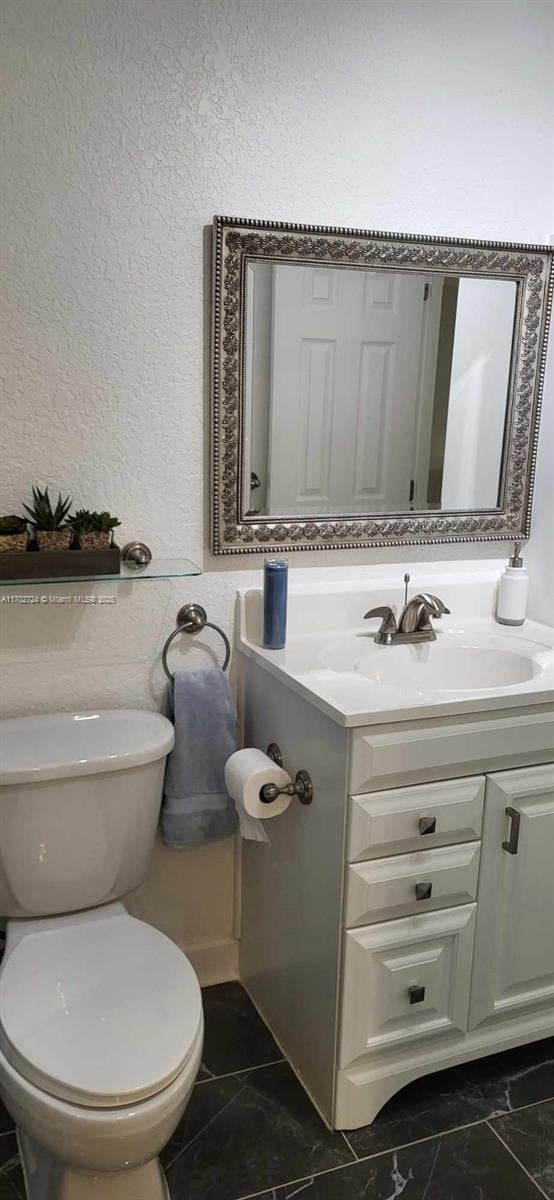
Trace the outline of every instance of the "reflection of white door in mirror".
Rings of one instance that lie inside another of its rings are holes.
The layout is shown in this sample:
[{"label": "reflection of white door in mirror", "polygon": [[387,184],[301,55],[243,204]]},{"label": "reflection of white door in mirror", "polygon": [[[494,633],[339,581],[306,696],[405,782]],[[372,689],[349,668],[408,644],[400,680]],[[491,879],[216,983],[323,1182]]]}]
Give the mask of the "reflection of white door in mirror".
[{"label": "reflection of white door in mirror", "polygon": [[420,276],[280,265],[274,272],[273,321],[267,509],[271,514],[409,510],[417,415],[419,370],[423,328],[425,286]]},{"label": "reflection of white door in mirror", "polygon": [[321,265],[275,264],[269,261],[247,265],[244,403],[242,433],[243,459],[242,515],[313,516],[496,508],[498,504],[516,292],[514,281],[415,272],[360,270]]},{"label": "reflection of white door in mirror", "polygon": [[444,455],[441,506],[446,509],[476,508],[493,509],[498,503],[498,488],[503,445],[502,432],[504,427],[512,343],[515,284],[505,280],[500,287],[497,280],[480,280],[477,287],[474,280],[461,278],[459,282]]},{"label": "reflection of white door in mirror", "polygon": [[267,462],[271,349],[271,326],[273,270],[270,264],[258,263],[255,268],[250,264],[247,269],[246,308],[246,322],[250,335],[245,342],[245,395],[243,431],[244,463],[242,506],[245,514],[256,515],[260,510],[264,512],[267,499]]}]

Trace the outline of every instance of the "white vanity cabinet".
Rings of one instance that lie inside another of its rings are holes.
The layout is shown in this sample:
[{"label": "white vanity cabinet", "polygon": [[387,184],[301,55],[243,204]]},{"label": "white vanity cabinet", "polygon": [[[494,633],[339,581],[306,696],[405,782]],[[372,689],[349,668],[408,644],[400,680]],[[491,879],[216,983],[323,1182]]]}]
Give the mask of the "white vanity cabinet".
[{"label": "white vanity cabinet", "polygon": [[267,824],[271,845],[243,842],[241,978],[323,1116],[334,1128],[354,1128],[371,1122],[385,1101],[413,1078],[477,1057],[554,1034],[554,819],[553,712],[547,703],[458,715],[347,728],[253,661],[245,662],[245,743],[264,748],[277,741],[290,774],[306,767],[314,781],[314,801],[308,808],[294,800],[286,813]]}]

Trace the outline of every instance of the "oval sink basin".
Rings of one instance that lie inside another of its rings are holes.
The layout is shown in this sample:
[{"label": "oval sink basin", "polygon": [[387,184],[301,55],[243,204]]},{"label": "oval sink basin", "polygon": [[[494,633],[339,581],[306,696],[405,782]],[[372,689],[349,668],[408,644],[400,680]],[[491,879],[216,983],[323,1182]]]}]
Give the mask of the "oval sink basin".
[{"label": "oval sink basin", "polygon": [[326,669],[343,674],[352,672],[384,687],[422,693],[434,691],[462,693],[516,687],[540,676],[552,662],[552,648],[535,641],[519,639],[515,637],[446,629],[439,632],[436,641],[386,646],[377,645],[371,635],[359,633],[326,646],[318,665]]},{"label": "oval sink basin", "polygon": [[377,683],[404,688],[457,691],[464,690],[478,690],[518,685],[540,674],[540,665],[527,655],[509,651],[471,646],[451,646],[429,643],[416,646],[403,646],[381,647],[384,653],[373,655],[359,663],[358,671]]}]

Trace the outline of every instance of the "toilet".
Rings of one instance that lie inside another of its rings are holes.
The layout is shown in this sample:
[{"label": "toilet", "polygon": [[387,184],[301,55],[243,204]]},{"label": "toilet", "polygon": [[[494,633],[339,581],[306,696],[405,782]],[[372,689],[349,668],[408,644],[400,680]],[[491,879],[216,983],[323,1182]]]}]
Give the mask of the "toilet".
[{"label": "toilet", "polygon": [[0,915],[7,919],[5,954],[0,967],[0,1096],[16,1123],[29,1200],[167,1200],[168,1194],[158,1157],[185,1109],[200,1065],[203,1037],[202,999],[198,980],[185,955],[161,932],[128,914],[120,898],[138,886],[147,874],[156,833],[166,758],[174,743],[173,726],[160,714],[135,710],[108,710],[23,717],[0,721]]}]

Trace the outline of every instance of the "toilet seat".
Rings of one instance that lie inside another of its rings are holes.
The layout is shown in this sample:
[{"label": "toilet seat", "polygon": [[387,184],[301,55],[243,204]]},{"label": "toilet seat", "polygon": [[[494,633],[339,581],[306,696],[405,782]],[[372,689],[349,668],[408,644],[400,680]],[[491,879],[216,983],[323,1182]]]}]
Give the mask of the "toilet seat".
[{"label": "toilet seat", "polygon": [[202,1023],[201,991],[194,970],[182,952],[159,931],[125,913],[97,919],[91,914],[91,919],[77,924],[60,922],[55,929],[28,933],[14,948],[0,973],[0,1049],[14,1068],[47,1094],[86,1107],[104,1108],[128,1106],[157,1094],[180,1074],[192,1054]]}]

